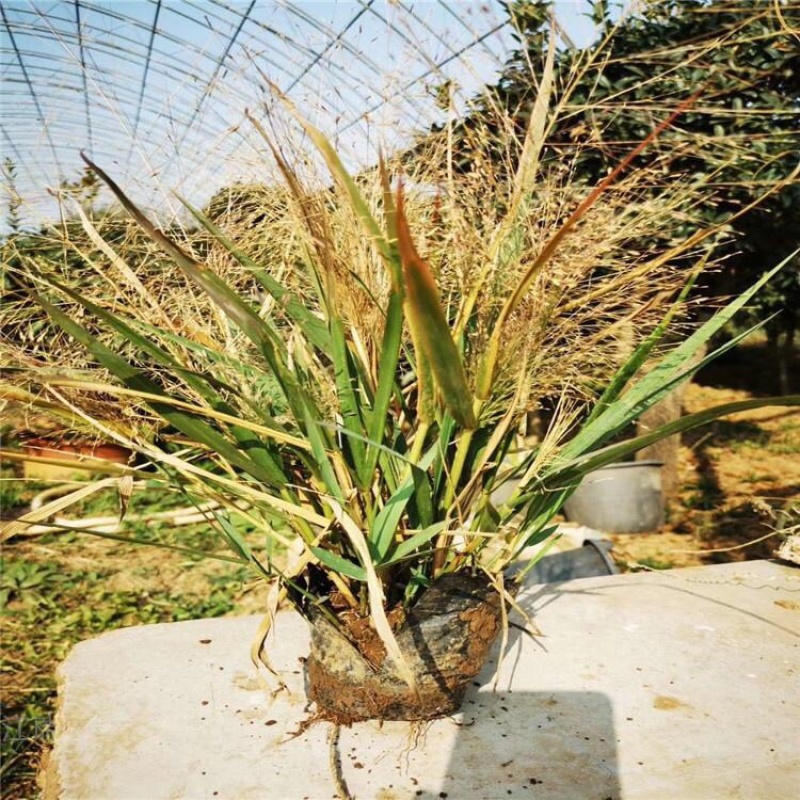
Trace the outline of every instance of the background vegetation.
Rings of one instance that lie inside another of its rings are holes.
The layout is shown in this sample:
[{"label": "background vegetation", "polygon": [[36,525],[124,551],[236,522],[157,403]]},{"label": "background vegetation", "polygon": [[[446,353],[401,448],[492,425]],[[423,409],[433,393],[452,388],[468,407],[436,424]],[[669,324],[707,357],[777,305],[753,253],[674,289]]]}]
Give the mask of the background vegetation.
[{"label": "background vegetation", "polygon": [[[725,259],[716,272],[704,281],[704,291],[716,296],[735,294],[753,281],[771,263],[796,251],[800,245],[800,192],[797,120],[800,115],[800,3],[765,0],[661,0],[645,4],[635,13],[621,12],[606,0],[593,3],[593,17],[603,34],[586,49],[561,48],[555,58],[564,107],[549,135],[544,159],[554,171],[569,165],[570,180],[594,185],[651,129],[655,120],[696,92],[698,102],[661,139],[655,148],[661,160],[646,152],[637,164],[657,163],[664,177],[683,174],[687,182],[706,175],[715,200],[697,208],[676,210],[670,235],[685,235],[695,225],[719,223],[767,194],[756,207],[729,222],[716,243],[712,260]],[[416,154],[425,153],[431,142],[450,135],[462,171],[480,170],[479,152],[495,149],[495,159],[513,169],[505,145],[509,115],[518,130],[524,130],[535,95],[534,76],[547,48],[550,3],[545,0],[517,0],[506,5],[518,29],[518,45],[497,82],[475,101],[471,114],[451,128],[441,128],[419,143]],[[767,327],[770,344],[778,351],[783,391],[788,392],[800,303],[800,255],[795,255],[793,264],[751,304],[750,319],[763,319],[779,312]],[[651,191],[660,192],[656,181]]]}]

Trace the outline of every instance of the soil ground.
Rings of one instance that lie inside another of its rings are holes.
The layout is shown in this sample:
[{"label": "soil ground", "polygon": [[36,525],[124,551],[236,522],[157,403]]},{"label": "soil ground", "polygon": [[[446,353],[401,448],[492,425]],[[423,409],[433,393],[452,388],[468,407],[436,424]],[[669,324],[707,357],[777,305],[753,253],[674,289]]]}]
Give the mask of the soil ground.
[{"label": "soil ground", "polygon": [[[659,533],[609,536],[615,543],[614,556],[623,569],[686,567],[772,557],[780,542],[780,531],[800,523],[800,409],[771,406],[723,418],[682,438],[679,457],[679,492],[669,500],[667,523]],[[687,388],[683,410],[688,413],[751,397],[778,395],[777,368],[764,342],[732,351],[726,359],[700,374],[697,381]],[[794,382],[789,391],[800,392],[800,372],[795,364],[790,373]]]},{"label": "soil ground", "polygon": [[[54,669],[75,642],[119,626],[231,614],[257,613],[265,607],[265,588],[240,567],[153,548],[142,548],[87,536],[59,535],[14,539],[4,547],[0,599],[5,605],[1,673],[5,711],[2,723],[4,765],[3,798],[36,798],[35,776],[39,761],[51,739],[55,690]],[[659,533],[613,536],[615,557],[623,570],[671,568],[770,557],[779,543],[774,529],[800,523],[800,410],[772,407],[725,418],[682,440],[680,455],[680,492],[671,499],[667,526]],[[778,393],[771,384],[777,373],[764,344],[734,350],[727,361],[704,373],[687,391],[684,406],[688,412],[751,396]],[[197,526],[165,534],[178,544],[212,552],[223,550],[206,529]],[[789,370],[797,381],[800,370]]]}]

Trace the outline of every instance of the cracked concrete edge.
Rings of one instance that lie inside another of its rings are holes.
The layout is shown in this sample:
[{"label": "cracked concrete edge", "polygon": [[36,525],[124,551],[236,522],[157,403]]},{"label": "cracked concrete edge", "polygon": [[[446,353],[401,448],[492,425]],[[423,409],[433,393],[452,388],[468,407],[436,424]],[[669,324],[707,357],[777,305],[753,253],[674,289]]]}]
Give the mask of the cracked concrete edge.
[{"label": "cracked concrete edge", "polygon": [[56,683],[56,700],[54,716],[54,726],[53,743],[42,757],[36,781],[41,791],[41,800],[62,800],[62,789],[61,778],[58,767],[58,761],[54,752],[59,735],[63,732],[63,693],[64,676],[62,671],[66,658],[57,668],[55,673]]}]

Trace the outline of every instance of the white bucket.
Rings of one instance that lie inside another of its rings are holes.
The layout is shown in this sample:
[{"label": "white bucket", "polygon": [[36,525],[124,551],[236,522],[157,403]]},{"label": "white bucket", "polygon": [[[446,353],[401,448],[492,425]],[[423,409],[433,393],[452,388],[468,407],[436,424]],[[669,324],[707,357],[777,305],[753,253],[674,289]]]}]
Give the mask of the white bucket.
[{"label": "white bucket", "polygon": [[564,505],[564,509],[570,521],[599,530],[614,533],[631,533],[656,531],[664,524],[664,504],[661,481],[661,461],[637,461],[609,465],[587,475]]}]

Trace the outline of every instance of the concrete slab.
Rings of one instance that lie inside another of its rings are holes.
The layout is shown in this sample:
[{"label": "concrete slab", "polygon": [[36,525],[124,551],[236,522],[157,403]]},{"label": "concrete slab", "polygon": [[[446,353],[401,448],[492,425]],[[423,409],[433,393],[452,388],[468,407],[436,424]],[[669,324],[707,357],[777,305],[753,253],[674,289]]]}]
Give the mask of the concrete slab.
[{"label": "concrete slab", "polygon": [[[800,571],[771,561],[581,580],[526,588],[520,599],[545,635],[535,641],[513,629],[494,693],[490,663],[458,716],[425,725],[361,723],[341,730],[338,748],[341,778],[358,799],[467,798],[608,798],[686,800],[713,798],[795,799],[800,779]],[[261,620],[256,617],[219,619],[140,627],[113,632],[78,645],[60,668],[60,708],[56,723],[56,741],[47,778],[46,797],[74,800],[314,799],[338,797],[329,758],[328,723],[302,728],[308,716],[303,688],[302,660],[309,638],[302,620],[292,612],[280,612],[269,651],[274,664],[283,671],[291,692],[270,697],[250,662],[247,651]]]}]

